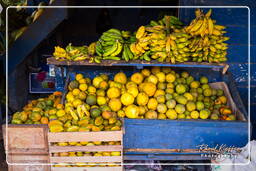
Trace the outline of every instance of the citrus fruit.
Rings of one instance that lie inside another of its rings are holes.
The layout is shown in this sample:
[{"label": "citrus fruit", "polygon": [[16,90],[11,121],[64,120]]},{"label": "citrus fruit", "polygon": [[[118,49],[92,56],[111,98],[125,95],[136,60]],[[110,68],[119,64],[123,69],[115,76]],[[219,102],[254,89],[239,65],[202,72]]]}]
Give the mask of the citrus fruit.
[{"label": "citrus fruit", "polygon": [[85,100],[87,96],[85,92],[80,92],[78,96],[78,99],[83,100]]},{"label": "citrus fruit", "polygon": [[122,105],[121,101],[119,100],[121,99],[113,98],[111,99],[110,100],[108,104],[112,111],[116,111],[115,112],[121,109]]},{"label": "citrus fruit", "polygon": [[139,107],[133,104],[128,106],[125,108],[125,113],[128,118],[137,118],[139,114]]},{"label": "citrus fruit", "polygon": [[154,110],[150,110],[146,112],[145,117],[147,119],[157,119],[157,112],[154,111]]},{"label": "citrus fruit", "polygon": [[165,74],[163,72],[159,72],[155,74],[158,79],[159,82],[165,82]]},{"label": "citrus fruit", "polygon": [[154,83],[152,84],[157,84],[158,82],[158,78],[154,75],[149,75],[151,76],[147,77],[147,82]]},{"label": "citrus fruit", "polygon": [[162,113],[158,114],[157,120],[158,119],[166,119],[167,118],[165,114]]},{"label": "citrus fruit", "polygon": [[127,79],[126,75],[122,72],[117,73],[114,77],[114,81],[117,82],[118,82],[122,84],[126,84],[127,80]]},{"label": "citrus fruit", "polygon": [[98,76],[94,78],[93,81],[93,86],[97,88],[99,88],[100,83],[103,81],[104,81],[102,77]]},{"label": "citrus fruit", "polygon": [[112,112],[108,111],[104,111],[102,112],[102,116],[104,119],[108,119],[112,117]]},{"label": "citrus fruit", "polygon": [[168,88],[164,91],[166,91],[166,93],[173,94],[174,93],[174,89],[172,88]]},{"label": "citrus fruit", "polygon": [[90,105],[95,105],[97,103],[97,99],[95,95],[88,95],[86,99],[86,103]]},{"label": "citrus fruit", "polygon": [[141,92],[141,94],[140,92],[136,98],[136,101],[138,105],[143,105],[141,106],[147,105],[149,98],[147,94],[143,92]]},{"label": "citrus fruit", "polygon": [[131,77],[131,81],[132,81],[137,84],[143,83],[142,82],[144,78],[142,74],[138,72],[136,73],[134,73]]},{"label": "citrus fruit", "polygon": [[107,101],[105,97],[99,96],[97,98],[97,104],[101,106],[101,105],[105,105]]},{"label": "citrus fruit", "polygon": [[177,112],[173,109],[168,109],[166,113],[166,116],[170,119],[175,120],[173,119],[177,119]]},{"label": "citrus fruit", "polygon": [[131,81],[130,81],[126,84],[126,88],[129,89],[130,87],[134,87],[137,88],[137,84]]},{"label": "citrus fruit", "polygon": [[166,102],[167,107],[172,109],[173,108],[176,106],[176,101],[173,99],[169,100]]},{"label": "citrus fruit", "polygon": [[183,114],[178,114],[178,119],[185,119],[186,117],[186,115],[182,113]]},{"label": "citrus fruit", "polygon": [[177,104],[175,107],[175,111],[179,114],[181,114],[185,112],[185,106],[182,104]]},{"label": "citrus fruit", "polygon": [[167,84],[163,82],[159,82],[157,85],[157,88],[162,90],[166,89],[167,85]]},{"label": "citrus fruit", "polygon": [[157,105],[157,111],[160,113],[166,113],[167,109],[167,106],[165,104],[161,103]]},{"label": "citrus fruit", "polygon": [[222,96],[224,93],[225,92],[221,89],[217,89],[217,96]]},{"label": "citrus fruit", "polygon": [[99,116],[95,118],[94,124],[97,126],[99,126],[103,124],[104,119],[100,116]]},{"label": "citrus fruit", "polygon": [[194,111],[196,108],[196,104],[192,101],[188,101],[188,104],[187,102],[186,107],[187,111]]},{"label": "citrus fruit", "polygon": [[210,114],[209,110],[205,109],[204,109],[200,111],[200,118],[203,119],[207,119],[208,118]]},{"label": "citrus fruit", "polygon": [[41,122],[43,124],[48,124],[49,121],[47,117],[41,117],[40,123]]},{"label": "citrus fruit", "polygon": [[128,94],[129,93],[132,94],[134,98],[137,97],[137,96],[139,92],[137,88],[137,85],[136,87],[134,86],[130,87],[127,89]]},{"label": "citrus fruit", "polygon": [[200,82],[198,81],[193,81],[190,83],[190,87],[193,88],[198,88],[200,86]]},{"label": "citrus fruit", "polygon": [[182,94],[186,92],[186,88],[183,84],[180,84],[176,85],[175,89],[178,94]]},{"label": "citrus fruit", "polygon": [[171,68],[167,67],[162,67],[162,69],[161,69],[163,73],[167,74],[171,72]]},{"label": "citrus fruit", "polygon": [[149,96],[153,96],[155,93],[156,89],[156,85],[150,82],[146,82],[148,83],[144,83],[143,87],[143,91]]},{"label": "citrus fruit", "polygon": [[227,102],[227,98],[225,96],[221,96],[217,99],[220,100],[222,104],[226,104]]},{"label": "citrus fruit", "polygon": [[104,97],[106,93],[105,94],[105,90],[101,89],[98,89],[96,92],[97,97],[98,96],[100,96]]},{"label": "citrus fruit", "polygon": [[209,84],[202,84],[201,87],[203,90],[210,88]]},{"label": "citrus fruit", "polygon": [[203,92],[204,96],[208,97],[212,95],[212,90],[209,88],[206,89],[205,88]]},{"label": "citrus fruit", "polygon": [[219,116],[216,114],[211,114],[210,119],[217,120],[219,119]]},{"label": "citrus fruit", "polygon": [[144,69],[140,72],[146,77],[148,77],[151,73],[149,69]]},{"label": "citrus fruit", "polygon": [[100,74],[100,77],[102,77],[104,81],[108,81],[109,78],[107,74]]},{"label": "citrus fruit", "polygon": [[108,84],[107,81],[102,81],[101,83],[100,81],[99,88],[100,88],[104,90],[106,90],[108,88]]},{"label": "citrus fruit", "polygon": [[189,73],[185,71],[181,73],[181,77],[186,78],[190,77],[189,76]]},{"label": "citrus fruit", "polygon": [[156,98],[159,104],[160,103],[165,103],[165,96],[164,95],[160,95],[156,97]]},{"label": "citrus fruit", "polygon": [[112,88],[109,88],[107,92],[107,96],[110,98],[115,98],[119,97],[121,93],[119,88],[114,87],[110,87]]},{"label": "citrus fruit", "polygon": [[125,116],[125,112],[123,110],[119,110],[117,114],[119,118],[124,118]]},{"label": "citrus fruit", "polygon": [[183,96],[187,98],[187,100],[193,100],[193,95],[190,93],[186,92],[186,94],[185,92]]},{"label": "citrus fruit", "polygon": [[139,106],[139,115],[144,115],[146,113],[147,109],[147,107],[145,106]]},{"label": "citrus fruit", "polygon": [[101,115],[102,111],[98,108],[94,108],[90,110],[90,114],[92,118],[95,118]]},{"label": "citrus fruit", "polygon": [[192,76],[190,76],[186,78],[186,84],[189,85],[191,84],[192,81],[193,83],[194,79]]},{"label": "citrus fruit", "polygon": [[157,89],[154,95],[154,97],[160,96],[161,95],[165,95],[165,91],[160,89]]},{"label": "citrus fruit", "polygon": [[174,74],[170,73],[166,75],[166,80],[168,83],[172,83],[176,80],[176,76]]},{"label": "citrus fruit", "polygon": [[133,104],[134,100],[134,98],[132,94],[128,93],[124,93],[123,95],[122,93],[121,100],[122,104],[126,106],[127,106],[131,104]]},{"label": "citrus fruit", "polygon": [[166,96],[165,97],[167,101],[173,98],[172,94],[168,93],[164,95]]},{"label": "citrus fruit", "polygon": [[154,98],[150,98],[147,105],[148,109],[152,110],[156,110],[157,108],[158,103],[156,99]]},{"label": "citrus fruit", "polygon": [[86,83],[86,79],[82,78],[83,79],[78,80],[79,84],[85,84]]},{"label": "citrus fruit", "polygon": [[175,100],[179,103],[185,105],[187,102],[187,98],[181,95],[180,95],[176,97],[175,96]]},{"label": "citrus fruit", "polygon": [[89,86],[88,89],[88,93],[91,94],[95,94],[96,92],[96,88],[92,86]]},{"label": "citrus fruit", "polygon": [[79,89],[82,91],[86,91],[88,87],[87,84],[84,83],[79,85]]},{"label": "citrus fruit", "polygon": [[208,82],[208,78],[204,76],[200,77],[200,83],[203,84],[207,84]]},{"label": "citrus fruit", "polygon": [[76,89],[73,89],[72,94],[75,96],[79,95],[80,91],[78,88],[74,88]]},{"label": "citrus fruit", "polygon": [[194,119],[198,119],[199,117],[199,112],[197,111],[192,111],[190,114],[191,118]]},{"label": "citrus fruit", "polygon": [[75,78],[78,82],[79,80],[84,78],[82,74],[76,74]]}]

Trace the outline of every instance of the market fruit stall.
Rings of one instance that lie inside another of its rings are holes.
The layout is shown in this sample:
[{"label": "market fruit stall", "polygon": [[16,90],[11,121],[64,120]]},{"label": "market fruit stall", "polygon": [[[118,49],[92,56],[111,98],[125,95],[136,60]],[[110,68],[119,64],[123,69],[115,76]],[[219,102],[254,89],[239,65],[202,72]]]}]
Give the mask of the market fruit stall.
[{"label": "market fruit stall", "polygon": [[56,46],[52,57],[47,59],[47,63],[55,68],[56,87],[60,92],[56,92],[46,97],[31,101],[21,111],[14,113],[11,122],[13,124],[48,124],[49,131],[44,132],[48,137],[41,141],[47,142],[49,150],[49,160],[54,166],[53,171],[63,166],[71,167],[71,165],[87,167],[89,165],[97,166],[103,163],[105,167],[110,166],[119,168],[123,160],[196,160],[209,159],[200,156],[208,151],[200,151],[198,146],[206,144],[213,149],[217,145],[240,147],[246,145],[248,138],[248,131],[247,114],[230,73],[226,72],[227,51],[228,46],[225,42],[230,38],[224,36],[225,26],[217,25],[215,20],[210,19],[211,9],[205,14],[200,10],[195,11],[196,18],[187,27],[174,16],[166,16],[158,21],[151,21],[147,26],[140,26],[136,32],[123,31],[113,28],[103,33],[97,42],[93,42],[87,46],[74,46],[70,44],[64,48]]}]

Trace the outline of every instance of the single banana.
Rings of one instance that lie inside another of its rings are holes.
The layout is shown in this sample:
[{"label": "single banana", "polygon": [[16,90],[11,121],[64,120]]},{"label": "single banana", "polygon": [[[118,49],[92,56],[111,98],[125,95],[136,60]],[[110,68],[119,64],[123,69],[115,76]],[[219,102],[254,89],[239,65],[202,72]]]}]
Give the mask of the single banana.
[{"label": "single banana", "polygon": [[209,34],[212,34],[213,32],[214,26],[212,21],[211,18],[208,18],[208,30]]},{"label": "single banana", "polygon": [[96,51],[96,42],[94,42],[90,44],[88,48],[88,51],[89,55],[94,55]]},{"label": "single banana", "polygon": [[195,32],[200,29],[200,28],[202,25],[204,20],[203,19],[199,19],[195,25],[191,28],[190,32]]},{"label": "single banana", "polygon": [[133,54],[138,55],[140,54],[140,50],[139,52],[136,48],[136,44],[134,43],[133,42],[130,46],[130,49]]},{"label": "single banana", "polygon": [[136,34],[136,38],[139,39],[142,37],[143,37],[143,36],[145,32],[145,27],[144,26],[140,26],[142,27],[138,27],[140,28],[138,29]]},{"label": "single banana", "polygon": [[108,56],[116,51],[118,47],[118,43],[117,42],[119,41],[116,41],[112,47],[111,46],[111,50],[110,48],[109,50],[104,52],[103,56],[105,57]]},{"label": "single banana", "polygon": [[116,51],[115,51],[109,55],[112,56],[118,56],[116,55],[120,54],[121,50],[122,52],[123,46],[118,40],[117,42],[117,47]]}]

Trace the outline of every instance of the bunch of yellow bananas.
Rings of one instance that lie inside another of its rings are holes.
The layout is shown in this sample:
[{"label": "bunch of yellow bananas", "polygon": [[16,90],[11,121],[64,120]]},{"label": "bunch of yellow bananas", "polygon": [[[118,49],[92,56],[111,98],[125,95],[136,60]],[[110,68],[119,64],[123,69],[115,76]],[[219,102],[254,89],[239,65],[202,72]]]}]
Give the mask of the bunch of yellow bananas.
[{"label": "bunch of yellow bananas", "polygon": [[211,9],[204,15],[202,11],[198,8],[195,12],[196,18],[191,22],[189,26],[185,27],[185,31],[191,35],[193,36],[191,42],[189,46],[191,53],[192,61],[200,62],[204,61],[213,62],[223,62],[227,61],[226,54],[227,56],[227,43],[223,42],[229,40],[229,37],[226,37],[222,35],[227,32],[223,30],[227,27],[221,25],[217,25],[215,20],[213,20],[210,18],[212,11]]},{"label": "bunch of yellow bananas", "polygon": [[66,50],[62,48],[59,46],[55,46],[55,50],[53,54],[53,55],[57,61],[58,60],[62,61],[65,60],[70,59],[70,57],[66,51]]}]

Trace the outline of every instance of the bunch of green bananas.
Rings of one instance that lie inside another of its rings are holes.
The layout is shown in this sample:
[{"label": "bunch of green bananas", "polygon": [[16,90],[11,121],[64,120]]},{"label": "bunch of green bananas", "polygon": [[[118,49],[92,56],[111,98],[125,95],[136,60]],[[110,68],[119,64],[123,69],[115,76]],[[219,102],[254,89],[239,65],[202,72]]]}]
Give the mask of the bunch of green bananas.
[{"label": "bunch of green bananas", "polygon": [[212,62],[223,62],[227,61],[226,54],[227,56],[227,52],[226,51],[228,47],[226,46],[229,44],[223,42],[230,39],[228,38],[230,37],[218,36],[214,35],[204,36],[203,38],[198,36],[193,38],[189,47],[191,49],[191,53],[192,61],[199,62],[205,61]]},{"label": "bunch of green bananas", "polygon": [[[98,59],[106,59],[119,60],[122,58],[117,56],[122,52],[123,49],[124,39],[123,39],[121,31],[117,29],[113,29],[113,28],[103,33],[99,40],[99,41],[96,42],[96,52],[99,57],[101,57]],[[126,33],[124,35],[129,38],[128,33]]]},{"label": "bunch of green bananas", "polygon": [[189,46],[191,42],[190,38],[192,37],[183,30],[185,29],[175,29],[175,31],[167,37],[166,44],[167,59],[166,61],[171,63],[182,62],[188,61],[190,58],[190,51]]},{"label": "bunch of green bananas", "polygon": [[54,56],[56,60],[65,61],[63,60],[79,61],[84,60],[89,58],[88,53],[88,47],[86,46],[72,46],[71,42],[65,49],[58,46],[55,47],[55,52],[54,50],[53,56]]}]

